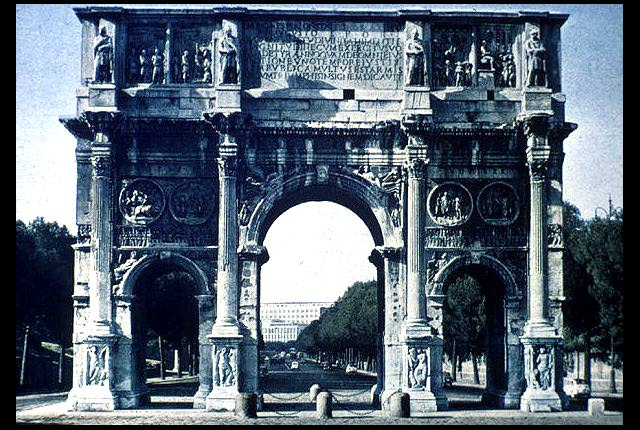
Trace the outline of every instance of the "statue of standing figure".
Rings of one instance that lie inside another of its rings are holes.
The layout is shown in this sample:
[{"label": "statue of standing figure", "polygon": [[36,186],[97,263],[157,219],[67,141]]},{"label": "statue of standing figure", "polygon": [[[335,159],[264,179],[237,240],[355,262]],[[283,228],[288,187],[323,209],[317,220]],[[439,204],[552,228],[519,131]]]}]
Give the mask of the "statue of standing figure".
[{"label": "statue of standing figure", "polygon": [[191,78],[191,72],[189,50],[184,50],[184,52],[181,58],[182,82],[185,83],[189,82]]},{"label": "statue of standing figure", "polygon": [[421,39],[419,38],[417,29],[413,29],[412,38],[406,41],[405,52],[407,59],[406,85],[417,85],[419,86],[424,85],[424,50]]},{"label": "statue of standing figure", "polygon": [[142,49],[139,59],[140,65],[140,82],[147,83],[151,82],[152,78],[152,62],[146,50],[147,49]]},{"label": "statue of standing figure", "polygon": [[237,50],[231,28],[227,27],[224,32],[224,36],[221,40],[219,46],[219,50],[221,62],[221,84],[238,84],[238,73]]},{"label": "statue of standing figure", "polygon": [[545,347],[541,347],[538,355],[536,359],[536,371],[539,381],[539,385],[541,389],[546,390],[551,387],[551,371],[552,369],[551,354],[547,352]]},{"label": "statue of standing figure", "polygon": [[95,37],[94,44],[94,83],[110,83],[112,75],[111,70],[111,66],[113,47],[112,38],[107,33],[106,27],[101,27],[99,35]]},{"label": "statue of standing figure", "polygon": [[155,50],[151,60],[153,69],[152,74],[152,83],[157,84],[162,84],[164,80],[164,56],[157,47]]},{"label": "statue of standing figure", "polygon": [[546,54],[546,50],[539,37],[539,30],[535,28],[530,31],[530,37],[525,44],[525,48],[527,55],[528,63],[527,86],[546,86],[546,62],[545,58]]}]

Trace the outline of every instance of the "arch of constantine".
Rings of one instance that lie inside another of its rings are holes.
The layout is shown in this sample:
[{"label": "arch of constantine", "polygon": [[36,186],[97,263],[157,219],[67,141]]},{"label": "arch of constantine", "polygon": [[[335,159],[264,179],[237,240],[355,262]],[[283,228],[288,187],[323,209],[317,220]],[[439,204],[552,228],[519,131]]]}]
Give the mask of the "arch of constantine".
[{"label": "arch of constantine", "polygon": [[390,12],[274,11],[241,8],[197,9],[137,9],[95,6],[74,8],[82,27],[82,80],[77,92],[77,116],[61,120],[76,138],[78,242],[75,246],[74,327],[74,379],[68,402],[71,410],[108,410],[138,407],[150,399],[144,376],[145,346],[139,323],[140,296],[149,272],[174,268],[190,274],[198,307],[199,385],[193,407],[211,410],[232,410],[238,392],[261,393],[258,372],[260,270],[269,257],[263,242],[269,226],[285,210],[307,201],[332,201],[351,209],[368,226],[375,244],[370,259],[377,269],[380,310],[377,395],[384,410],[388,397],[399,390],[409,394],[411,415],[448,408],[442,386],[443,306],[449,281],[462,272],[479,278],[488,299],[487,399],[500,407],[536,411],[561,410],[566,401],[562,384],[562,181],[563,141],[577,126],[565,121],[561,83],[560,28],[569,16],[544,12],[491,13],[402,10]]}]

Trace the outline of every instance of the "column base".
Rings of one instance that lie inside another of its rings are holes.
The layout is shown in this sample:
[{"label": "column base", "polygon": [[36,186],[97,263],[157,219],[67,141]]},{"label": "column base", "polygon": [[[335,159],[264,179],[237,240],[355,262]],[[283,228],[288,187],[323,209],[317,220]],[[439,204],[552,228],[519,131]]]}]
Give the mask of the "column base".
[{"label": "column base", "polygon": [[130,391],[118,391],[116,395],[118,399],[118,409],[133,409],[150,403],[150,393],[148,389],[145,391],[138,392]]},{"label": "column base", "polygon": [[207,398],[211,391],[211,387],[204,387],[201,385],[196,393],[193,398],[193,409],[206,409]]},{"label": "column base", "polygon": [[66,403],[69,411],[112,411],[119,407],[118,397],[106,386],[87,386],[74,389],[70,392]]},{"label": "column base", "polygon": [[520,400],[520,410],[527,412],[541,412],[562,411],[562,403],[560,397],[555,391],[545,390],[530,390],[528,389],[522,396]]},{"label": "column base", "polygon": [[206,397],[206,410],[209,411],[219,412],[228,411],[232,412],[235,411],[235,405],[236,397],[239,393],[238,390],[233,387],[214,387],[211,393]]},{"label": "column base", "polygon": [[510,392],[502,390],[497,391],[487,391],[482,394],[482,403],[493,406],[503,409],[519,409],[520,405],[520,401],[522,393],[520,392]]},{"label": "column base", "polygon": [[438,398],[434,393],[427,391],[417,391],[404,389],[403,392],[409,394],[410,408],[410,416],[413,417],[426,415],[428,413],[446,409],[448,408],[448,403],[446,397],[442,397]]}]

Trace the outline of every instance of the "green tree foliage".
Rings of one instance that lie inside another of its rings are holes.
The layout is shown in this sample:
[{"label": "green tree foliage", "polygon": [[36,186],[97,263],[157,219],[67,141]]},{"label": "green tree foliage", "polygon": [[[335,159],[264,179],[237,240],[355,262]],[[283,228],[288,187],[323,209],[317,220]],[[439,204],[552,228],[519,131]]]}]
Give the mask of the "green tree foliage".
[{"label": "green tree foliage", "polygon": [[42,340],[70,345],[73,316],[73,307],[72,300],[74,276],[74,252],[71,245],[75,243],[75,237],[70,234],[66,226],[60,226],[55,222],[45,222],[43,218],[38,217],[27,225],[22,221],[16,220],[16,338],[21,337],[24,326],[28,324],[35,340]]},{"label": "green tree foliage", "polygon": [[330,352],[339,352],[348,347],[366,354],[374,355],[376,350],[377,328],[377,286],[376,281],[354,283],[336,303],[322,315],[320,319],[313,322],[302,331],[297,340],[300,348],[313,354],[319,350]]},{"label": "green tree foliage", "polygon": [[443,318],[443,324],[445,347],[450,356],[452,352],[454,338],[456,343],[456,355],[464,360],[470,358],[472,354],[478,357],[485,352],[486,323],[485,302],[485,296],[479,283],[472,277],[466,274],[461,274],[450,283],[447,289],[447,294]]},{"label": "green tree foliage", "polygon": [[168,343],[169,347],[177,349],[182,342],[197,339],[198,313],[197,303],[195,297],[195,281],[190,274],[180,271],[172,271],[156,277],[151,283],[145,285],[144,298],[144,304],[149,330],[148,334],[149,340],[156,340],[159,334]]},{"label": "green tree foliage", "polygon": [[593,279],[589,273],[583,260],[579,260],[578,256],[588,225],[581,217],[578,208],[566,201],[563,206],[563,228],[564,242],[563,265],[563,282],[566,299],[563,305],[564,319],[564,346],[567,351],[583,351],[590,346],[591,337],[599,323],[598,312],[598,303],[589,292],[589,286],[593,283]]},{"label": "green tree foliage", "polygon": [[614,339],[617,348],[622,345],[623,335],[623,298],[624,288],[623,265],[623,213],[613,214],[609,219],[594,218],[587,223],[582,239],[579,244],[576,254],[577,261],[586,266],[587,271],[593,280],[589,285],[588,289],[589,293],[598,303],[599,331],[597,338],[602,354],[609,350],[609,337]]}]

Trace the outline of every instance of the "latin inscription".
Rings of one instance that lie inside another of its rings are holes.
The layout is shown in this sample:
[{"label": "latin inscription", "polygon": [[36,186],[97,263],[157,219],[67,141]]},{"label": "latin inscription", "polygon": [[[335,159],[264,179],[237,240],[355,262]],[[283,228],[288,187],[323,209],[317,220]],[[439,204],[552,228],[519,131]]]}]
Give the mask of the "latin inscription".
[{"label": "latin inscription", "polygon": [[281,86],[309,88],[323,88],[351,86],[393,89],[398,88],[401,81],[403,64],[403,33],[399,32],[399,27],[373,23],[286,22],[256,23],[248,28],[247,48],[249,62],[255,66],[253,72],[260,76],[260,87]]}]

